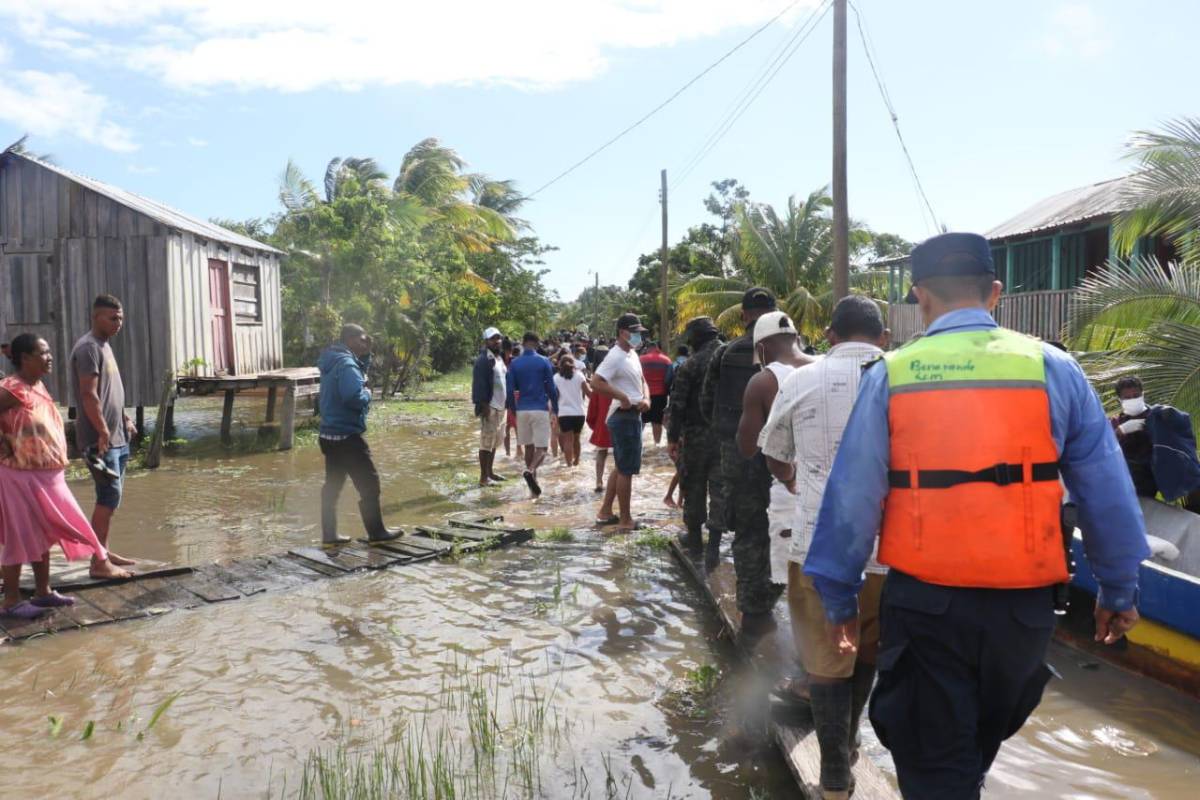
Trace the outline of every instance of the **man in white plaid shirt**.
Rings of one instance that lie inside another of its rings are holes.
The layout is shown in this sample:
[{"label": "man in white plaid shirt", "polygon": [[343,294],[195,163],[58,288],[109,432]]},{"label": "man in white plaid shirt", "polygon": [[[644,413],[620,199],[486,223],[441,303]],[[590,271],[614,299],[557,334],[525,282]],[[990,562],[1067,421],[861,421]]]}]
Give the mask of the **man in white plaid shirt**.
[{"label": "man in white plaid shirt", "polygon": [[813,718],[822,756],[822,775],[834,786],[846,786],[858,722],[874,681],[880,595],[886,569],[872,558],[867,567],[868,576],[860,597],[860,646],[857,654],[842,655],[832,637],[820,598],[809,577],[802,572],[828,477],[855,400],[864,366],[880,357],[887,335],[879,308],[868,298],[853,296],[842,299],[835,308],[827,337],[833,347],[818,362],[798,369],[783,382],[758,442],[773,475],[797,497],[797,510],[789,554],[787,596],[793,636],[802,663],[808,675]]}]

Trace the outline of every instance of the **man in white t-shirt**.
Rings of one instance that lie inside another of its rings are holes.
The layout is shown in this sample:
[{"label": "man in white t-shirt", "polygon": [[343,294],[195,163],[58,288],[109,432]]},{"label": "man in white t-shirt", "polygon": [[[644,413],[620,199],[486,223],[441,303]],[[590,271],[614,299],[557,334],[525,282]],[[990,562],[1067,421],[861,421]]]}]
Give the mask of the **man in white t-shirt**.
[{"label": "man in white t-shirt", "polygon": [[856,398],[864,365],[881,357],[887,334],[879,309],[873,301],[857,295],[842,299],[835,307],[827,337],[832,347],[822,360],[798,369],[783,381],[759,440],[771,473],[799,498],[789,555],[787,595],[794,641],[808,677],[814,726],[822,754],[822,782],[834,787],[847,785],[855,734],[875,676],[875,658],[879,635],[879,608],[885,570],[873,557],[866,566],[867,578],[859,597],[859,646],[857,654],[840,652],[811,578],[802,572],[830,471]]},{"label": "man in white t-shirt", "polygon": [[[627,312],[618,319],[616,344],[594,373],[592,390],[613,398],[607,420],[614,453],[615,469],[609,477],[604,498],[596,522],[601,525],[617,523],[619,532],[629,532],[635,528],[630,509],[632,477],[640,472],[642,449],[642,413],[650,408],[649,391],[644,378],[637,351],[645,331],[637,315]],[[620,517],[613,514],[614,499],[619,503]]]}]

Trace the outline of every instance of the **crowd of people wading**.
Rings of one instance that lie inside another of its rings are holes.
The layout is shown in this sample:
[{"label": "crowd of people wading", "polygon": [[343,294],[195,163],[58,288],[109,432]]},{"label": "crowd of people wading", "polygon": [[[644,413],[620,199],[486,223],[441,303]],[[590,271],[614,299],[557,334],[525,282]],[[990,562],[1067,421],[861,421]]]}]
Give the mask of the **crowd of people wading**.
[{"label": "crowd of people wading", "polygon": [[[587,422],[596,451],[596,490],[604,494],[594,523],[634,531],[630,487],[640,471],[646,424],[657,444],[664,429],[682,500],[686,547],[711,570],[719,566],[721,538],[730,533],[742,642],[751,648],[776,628],[775,605],[784,597],[800,664],[772,690],[779,702],[811,715],[821,754],[820,781],[825,798],[849,797],[863,710],[893,758],[905,798],[976,798],[1002,742],[1019,730],[1040,700],[1051,670],[1043,663],[1055,622],[1055,587],[1069,580],[1062,528],[1064,497],[1069,493],[1100,590],[1095,615],[1097,641],[1114,644],[1139,620],[1135,607],[1139,563],[1149,555],[1145,526],[1118,438],[1134,433],[1134,425],[1111,422],[1077,362],[1059,348],[998,326],[991,314],[1002,290],[986,239],[974,234],[950,233],[932,237],[911,252],[913,295],[926,325],[924,336],[891,351],[882,314],[873,300],[845,297],[833,309],[823,356],[807,345],[770,290],[751,287],[741,301],[745,334],[726,343],[710,317],[687,320],[680,357],[662,353],[634,313],[620,316],[610,341],[560,334],[545,341],[530,331],[516,347],[493,327],[483,332],[484,347],[474,365],[472,398],[480,426],[480,485],[506,480],[494,470],[496,455],[515,426],[524,479],[534,497],[541,495],[537,469],[560,442],[565,463],[577,463],[580,423]],[[614,467],[602,481],[609,449]]]},{"label": "crowd of people wading", "polygon": [[[785,596],[800,663],[773,691],[784,702],[811,714],[821,753],[821,788],[828,799],[850,796],[860,716],[869,703],[869,720],[895,761],[901,792],[908,798],[976,798],[1002,742],[1018,730],[1038,703],[1050,673],[1043,660],[1054,626],[1054,587],[1069,579],[1060,526],[1065,489],[1070,495],[1099,588],[1095,639],[1112,645],[1136,623],[1137,569],[1149,552],[1144,524],[1118,436],[1128,449],[1151,417],[1138,385],[1123,386],[1124,416],[1110,422],[1078,364],[1058,348],[997,326],[990,313],[1001,293],[987,240],[975,234],[949,233],[928,239],[911,252],[913,292],[927,327],[924,336],[890,352],[880,309],[867,298],[848,296],[833,308],[826,353],[817,357],[766,288],[751,288],[741,300],[745,334],[725,343],[710,317],[690,319],[678,354],[663,353],[634,313],[620,315],[611,338],[526,333],[518,345],[489,327],[473,370],[472,400],[480,425],[480,485],[506,480],[495,470],[498,449],[511,453],[513,430],[525,483],[534,498],[542,493],[537,472],[549,454],[578,465],[585,425],[596,451],[597,526],[633,531],[632,485],[641,468],[646,424],[676,465],[688,548],[712,570],[719,564],[721,538],[730,533],[742,636],[749,647],[776,628],[774,605]],[[109,548],[110,521],[120,504],[133,424],[125,414],[121,377],[108,340],[120,333],[125,313],[118,298],[102,294],[93,304],[92,327],[71,350],[69,378],[80,407],[74,443],[95,479],[95,507],[89,520],[64,482],[68,453],[62,418],[43,382],[56,356],[43,338],[21,333],[5,346],[12,372],[0,382],[0,516],[5,616],[28,619],[76,601],[51,588],[48,550],[57,543],[69,559],[90,558],[93,577],[127,579],[134,563]],[[336,503],[347,477],[355,484],[368,543],[401,536],[382,521],[379,478],[366,440],[371,338],[355,324],[320,356],[320,445],[326,472],[321,498],[321,536],[330,546],[349,540],[337,530]],[[32,598],[23,600],[18,579],[25,563],[36,578]]]}]

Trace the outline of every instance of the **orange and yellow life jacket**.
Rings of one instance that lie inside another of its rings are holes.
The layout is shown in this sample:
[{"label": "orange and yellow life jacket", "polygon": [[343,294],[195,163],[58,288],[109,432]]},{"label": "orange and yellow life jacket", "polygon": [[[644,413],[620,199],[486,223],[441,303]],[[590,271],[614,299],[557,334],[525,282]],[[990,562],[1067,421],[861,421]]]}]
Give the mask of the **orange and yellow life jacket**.
[{"label": "orange and yellow life jacket", "polygon": [[1060,520],[1062,497],[1058,466],[1059,454],[1053,439],[1043,351],[1039,341],[1002,328],[928,336],[885,356],[889,384],[890,470],[880,540],[879,561],[929,583],[957,587],[1028,588],[1052,585],[1067,579]]}]

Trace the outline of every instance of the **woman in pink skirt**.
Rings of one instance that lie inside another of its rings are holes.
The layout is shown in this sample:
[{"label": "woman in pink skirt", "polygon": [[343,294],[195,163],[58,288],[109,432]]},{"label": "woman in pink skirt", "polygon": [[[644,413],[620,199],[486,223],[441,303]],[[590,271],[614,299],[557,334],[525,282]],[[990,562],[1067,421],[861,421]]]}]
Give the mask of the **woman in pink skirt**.
[{"label": "woman in pink skirt", "polygon": [[[4,583],[4,599],[0,615],[33,619],[53,607],[74,605],[75,599],[52,591],[49,584],[49,548],[57,543],[70,561],[89,558],[94,554],[102,560],[94,572],[98,577],[128,578],[130,573],[109,563],[107,554],[63,478],[68,461],[63,421],[41,378],[52,371],[53,358],[46,340],[24,333],[11,342],[9,356],[17,373],[0,381],[0,569]],[[31,563],[35,579],[35,596],[30,602],[21,600],[19,582],[22,565]]]}]

